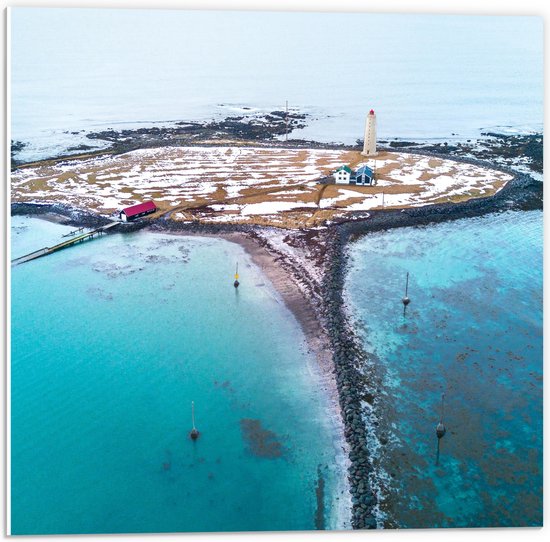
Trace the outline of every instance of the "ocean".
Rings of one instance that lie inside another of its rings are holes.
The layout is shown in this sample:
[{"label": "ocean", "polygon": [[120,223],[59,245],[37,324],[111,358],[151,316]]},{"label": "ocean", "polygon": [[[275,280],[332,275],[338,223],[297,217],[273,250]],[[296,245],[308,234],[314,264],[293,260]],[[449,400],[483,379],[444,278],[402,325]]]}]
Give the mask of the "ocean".
[{"label": "ocean", "polygon": [[[126,533],[200,531],[292,530],[344,527],[342,453],[325,391],[299,325],[270,284],[240,246],[221,239],[142,233],[105,236],[11,269],[11,525],[13,534]],[[12,256],[56,242],[72,228],[38,219],[18,216],[12,219]],[[201,435],[195,443],[191,439],[191,400],[195,405],[196,426]],[[238,291],[233,287],[233,273],[238,260],[241,282]]]},{"label": "ocean", "polygon": [[56,9],[17,8],[11,9],[11,138],[28,144],[16,157],[21,160],[32,160],[66,152],[80,144],[95,145],[99,142],[85,138],[86,132],[167,124],[180,120],[207,120],[283,109],[287,100],[291,109],[309,114],[307,128],[291,133],[291,137],[352,144],[363,137],[365,116],[372,107],[376,110],[379,138],[462,139],[479,136],[483,130],[511,132],[542,131],[543,105],[543,19],[532,17],[344,13],[220,12],[172,10]]},{"label": "ocean", "polygon": [[[543,376],[542,279],[543,221],[541,211],[507,212],[424,227],[401,228],[367,235],[350,245],[350,268],[345,287],[345,297],[352,320],[371,359],[365,370],[371,375],[373,391],[379,397],[376,461],[382,487],[386,487],[387,497],[384,507],[392,524],[411,528],[446,527],[542,526],[542,408]],[[441,440],[438,462],[436,426],[442,417],[447,432]],[[406,272],[410,277],[408,293],[411,300],[404,317],[401,299],[405,294]],[[365,404],[367,416],[373,407]]]}]

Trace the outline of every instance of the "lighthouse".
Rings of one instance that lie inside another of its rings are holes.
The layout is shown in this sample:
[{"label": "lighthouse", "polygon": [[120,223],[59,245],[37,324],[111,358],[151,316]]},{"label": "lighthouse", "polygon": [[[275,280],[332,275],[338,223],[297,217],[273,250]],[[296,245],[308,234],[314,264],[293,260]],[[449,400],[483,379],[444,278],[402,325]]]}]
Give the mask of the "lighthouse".
[{"label": "lighthouse", "polygon": [[371,109],[366,119],[364,142],[364,146],[362,154],[364,156],[376,156],[376,117],[375,113],[373,109]]}]

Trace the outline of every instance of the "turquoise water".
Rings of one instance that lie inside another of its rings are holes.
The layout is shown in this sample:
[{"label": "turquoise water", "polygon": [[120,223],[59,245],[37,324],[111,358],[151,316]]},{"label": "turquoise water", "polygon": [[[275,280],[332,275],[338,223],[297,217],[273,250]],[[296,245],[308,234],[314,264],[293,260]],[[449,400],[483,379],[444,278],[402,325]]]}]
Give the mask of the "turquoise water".
[{"label": "turquoise water", "polygon": [[[106,236],[12,269],[11,370],[11,516],[13,534],[276,530],[314,529],[317,507],[318,470],[325,480],[324,517],[327,527],[343,526],[338,517],[340,497],[337,443],[314,362],[295,319],[240,246],[215,238],[193,238],[141,232]],[[12,258],[55,241],[71,228],[35,219],[12,218]],[[196,425],[202,435],[195,444],[187,437],[191,426],[191,401],[195,401]],[[235,292],[232,276],[238,259],[242,286]]]},{"label": "turquoise water", "polygon": [[[384,507],[390,524],[410,528],[436,527],[531,526],[542,525],[542,336],[542,212],[510,212],[426,227],[396,229],[365,236],[351,246],[351,268],[346,284],[346,299],[366,349],[375,355],[368,369],[374,386],[380,386],[380,428],[376,431],[381,440],[377,463],[387,497]],[[441,415],[441,393],[445,393],[444,422],[448,431],[441,441],[439,465],[436,461],[437,438],[434,431]],[[406,273],[410,272],[409,296],[412,300],[404,318],[402,302]]]}]

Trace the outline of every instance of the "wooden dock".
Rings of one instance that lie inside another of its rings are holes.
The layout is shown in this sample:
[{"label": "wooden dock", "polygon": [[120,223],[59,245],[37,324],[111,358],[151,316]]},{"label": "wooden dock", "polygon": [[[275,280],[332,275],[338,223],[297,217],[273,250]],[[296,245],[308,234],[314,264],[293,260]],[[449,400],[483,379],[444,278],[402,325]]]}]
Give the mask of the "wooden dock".
[{"label": "wooden dock", "polygon": [[12,266],[27,262],[53,253],[73,245],[103,234],[107,230],[119,225],[119,222],[111,222],[111,223],[67,240],[51,247],[46,247],[20,257],[16,258],[11,261]]}]

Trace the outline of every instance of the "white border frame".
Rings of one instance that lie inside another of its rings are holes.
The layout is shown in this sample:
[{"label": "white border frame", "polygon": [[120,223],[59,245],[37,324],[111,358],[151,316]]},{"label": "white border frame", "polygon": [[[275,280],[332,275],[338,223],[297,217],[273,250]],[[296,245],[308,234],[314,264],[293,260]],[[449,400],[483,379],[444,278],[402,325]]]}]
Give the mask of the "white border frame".
[{"label": "white border frame", "polygon": [[[155,2],[149,0],[101,0],[83,1],[13,0],[2,2],[6,32],[1,44],[4,65],[2,85],[3,97],[2,118],[5,128],[2,132],[5,177],[2,195],[6,200],[2,208],[6,214],[0,222],[4,245],[3,258],[5,274],[3,287],[0,292],[3,303],[2,321],[5,317],[3,350],[6,354],[4,388],[6,392],[3,412],[6,442],[3,452],[5,460],[2,476],[6,506],[3,512],[6,528],[10,528],[8,491],[10,480],[10,472],[8,459],[10,419],[9,361],[10,313],[10,269],[7,265],[10,260],[8,237],[10,221],[8,181],[10,173],[8,143],[10,139],[10,46],[10,14],[6,7],[53,7],[134,8],[210,10],[305,11],[340,12],[404,13],[491,15],[536,15],[546,17],[550,10],[550,4],[545,0],[524,0],[520,2],[509,0],[449,0],[445,2],[438,0],[338,0],[162,0]],[[321,537],[351,537],[355,539],[371,537],[405,541],[444,540],[462,541],[466,536],[474,542],[499,536],[499,542],[515,541],[518,537],[537,540],[548,537],[548,528],[534,529],[503,528],[499,529],[448,529],[385,531],[378,531],[279,533],[216,534],[144,535],[116,535],[116,538],[132,541],[154,536],[166,541],[181,541],[182,535],[188,541],[223,540],[234,540],[238,537],[257,537],[280,541],[317,540]],[[66,541],[79,540],[76,536],[47,536],[48,541]],[[101,541],[112,536],[86,536],[86,539]],[[547,39],[544,35],[544,62],[547,67]],[[544,503],[544,517],[547,517],[547,498]],[[544,347],[544,359],[546,363],[547,355]],[[545,468],[544,481],[548,479]],[[3,538],[10,531],[4,530]],[[547,165],[547,158],[545,153],[545,170]],[[22,537],[29,540],[35,537]],[[547,297],[545,288],[545,302]]]}]

